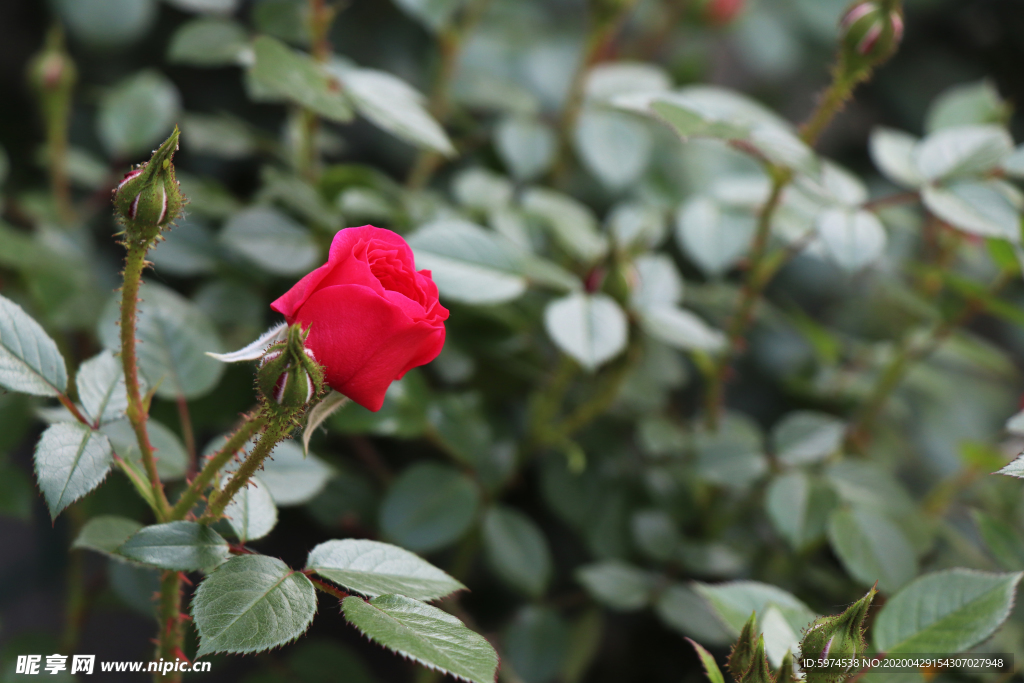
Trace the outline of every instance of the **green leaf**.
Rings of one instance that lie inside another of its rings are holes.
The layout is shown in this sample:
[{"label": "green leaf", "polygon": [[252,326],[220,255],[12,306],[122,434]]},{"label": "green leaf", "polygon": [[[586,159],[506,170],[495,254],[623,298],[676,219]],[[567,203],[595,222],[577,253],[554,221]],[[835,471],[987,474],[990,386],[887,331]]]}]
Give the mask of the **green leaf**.
[{"label": "green leaf", "polygon": [[90,45],[108,48],[116,46],[125,46],[143,37],[152,26],[158,11],[158,3],[154,0],[60,0],[54,4],[60,13],[60,17],[74,37]]},{"label": "green leaf", "polygon": [[835,510],[829,518],[828,535],[832,547],[851,576],[866,586],[877,582],[880,590],[887,593],[892,593],[912,579],[917,573],[917,564],[913,548],[902,531],[886,518],[865,507]]},{"label": "green leaf", "polygon": [[123,556],[141,563],[168,570],[181,571],[194,571],[218,565],[229,556],[229,544],[218,534],[207,526],[192,521],[176,521],[143,527],[126,540],[116,551]]},{"label": "green leaf", "polygon": [[258,99],[285,99],[301,105],[332,121],[347,122],[353,118],[353,111],[340,90],[333,84],[332,80],[309,55],[295,51],[274,38],[260,35],[253,43],[255,62],[249,73],[251,82],[256,87]]},{"label": "green leaf", "polygon": [[692,636],[708,644],[721,646],[733,643],[736,639],[738,632],[734,632],[713,609],[709,601],[684,584],[672,584],[659,593],[654,608],[659,618],[668,626],[686,635]]},{"label": "green leaf", "polygon": [[228,14],[234,12],[238,5],[238,0],[164,0],[168,3],[184,11],[193,12],[204,12]]},{"label": "green leaf", "polygon": [[423,95],[402,80],[387,72],[372,69],[347,67],[336,62],[330,68],[343,84],[345,92],[352,101],[358,112],[379,127],[416,146],[434,151],[449,157],[456,155],[456,151],[443,128],[427,111]]},{"label": "green leaf", "polygon": [[574,138],[576,149],[586,167],[609,189],[620,190],[636,182],[646,170],[653,152],[654,142],[649,130],[642,121],[631,115],[616,111],[610,111],[593,107],[585,107],[577,121]]},{"label": "green leaf", "polygon": [[634,261],[636,283],[630,297],[630,303],[634,308],[641,310],[675,306],[682,300],[684,291],[684,282],[670,256],[666,254],[641,254]]},{"label": "green leaf", "polygon": [[291,569],[279,559],[258,555],[242,555],[231,558],[200,583],[192,603],[192,617],[201,642],[196,657],[219,652],[244,654],[264,651],[290,642],[304,633],[312,621],[317,605],[314,586],[306,576]]},{"label": "green leaf", "polygon": [[927,132],[931,133],[943,128],[974,124],[998,124],[1007,122],[1012,112],[1012,107],[1001,98],[994,84],[987,79],[975,82],[957,85],[948,89],[932,102],[926,117],[925,128]]},{"label": "green leaf", "polygon": [[550,302],[544,312],[545,329],[558,347],[589,371],[593,371],[625,350],[628,339],[628,319],[615,300],[603,293],[576,293]]},{"label": "green leaf", "polygon": [[872,159],[885,176],[895,183],[906,188],[915,189],[924,184],[925,180],[917,167],[914,156],[915,149],[919,143],[919,139],[907,133],[878,126],[872,131],[870,141],[870,151]]},{"label": "green leaf", "polygon": [[681,537],[674,521],[667,513],[660,510],[645,510],[634,513],[631,519],[631,529],[635,543],[640,550],[651,558],[663,562],[667,561],[676,556],[681,542]]},{"label": "green leaf", "polygon": [[396,4],[413,17],[429,28],[438,32],[448,24],[457,10],[466,3],[466,0],[395,0]]},{"label": "green leaf", "polygon": [[607,219],[608,229],[618,247],[627,250],[646,250],[655,248],[663,242],[667,231],[665,212],[657,206],[636,202],[627,201],[616,205],[610,212]]},{"label": "green leaf", "polygon": [[103,481],[113,463],[111,446],[106,436],[79,423],[63,422],[49,426],[42,435],[35,449],[35,471],[38,484],[46,500],[51,516],[54,520],[63,509],[95,488]]},{"label": "green leaf", "polygon": [[697,455],[697,472],[699,477],[710,482],[733,488],[743,488],[753,483],[767,472],[768,466],[764,453],[763,438],[760,430],[754,422],[745,416],[735,413],[726,415],[717,431],[700,430],[695,434],[694,449]]},{"label": "green leaf", "polygon": [[188,141],[189,153],[233,160],[250,157],[258,151],[260,144],[257,135],[244,120],[238,119],[226,114],[211,115],[207,114],[187,113],[181,122],[182,138]]},{"label": "green leaf", "polygon": [[294,275],[308,272],[319,259],[319,251],[310,233],[283,213],[273,208],[256,206],[245,210],[233,216],[227,223],[219,236],[219,241],[229,250],[246,258],[270,273],[277,275]]},{"label": "green leaf", "polygon": [[67,373],[65,363],[55,343],[37,322],[27,315],[21,307],[0,295],[0,387],[13,391],[42,396],[56,396],[67,389]]},{"label": "green leaf", "polygon": [[[184,446],[178,436],[170,429],[155,419],[149,418],[147,425],[150,441],[156,452],[157,473],[163,481],[182,479],[188,470],[189,458]],[[104,424],[100,430],[110,441],[115,453],[125,461],[141,465],[141,453],[138,447],[137,436],[127,418]]]},{"label": "green leaf", "polygon": [[349,401],[348,397],[336,391],[332,390],[308,412],[305,426],[302,433],[303,452],[308,453],[310,440],[316,431],[331,415],[345,406]]},{"label": "green leaf", "polygon": [[[172,229],[164,233],[164,239],[147,256],[154,264],[158,273],[167,273],[184,277],[191,277],[214,272],[218,265],[220,250],[209,230],[197,220],[186,217],[179,220]],[[191,147],[194,139],[188,137]],[[186,136],[189,129],[184,128]]]},{"label": "green leaf", "polygon": [[506,209],[511,203],[514,193],[514,186],[506,177],[483,168],[474,166],[461,171],[452,181],[451,186],[452,193],[459,204],[470,209],[485,212]]},{"label": "green leaf", "polygon": [[689,638],[685,639],[693,646],[696,651],[704,669],[706,675],[711,683],[726,683],[723,675],[717,664],[715,658],[704,648],[696,642]]},{"label": "green leaf", "polygon": [[419,600],[435,600],[466,588],[461,583],[416,555],[396,546],[371,540],[347,539],[333,540],[317,545],[309,554],[306,568],[344,587],[370,597],[393,593]]},{"label": "green leaf", "polygon": [[721,206],[709,197],[697,196],[683,204],[676,217],[676,239],[686,253],[707,276],[719,277],[736,264],[748,250],[755,232],[757,219],[752,212]]},{"label": "green leaf", "polygon": [[770,606],[774,606],[783,616],[792,629],[798,633],[804,630],[816,615],[801,601],[789,593],[775,586],[753,581],[738,581],[711,585],[699,582],[693,584],[696,591],[708,601],[716,613],[733,633],[733,638],[737,637],[753,611],[762,617]]},{"label": "green leaf", "polygon": [[[173,400],[180,396],[191,400],[209,393],[219,382],[223,369],[222,365],[206,355],[207,351],[221,351],[221,343],[216,331],[207,317],[200,309],[177,293],[158,284],[148,283],[141,288],[136,335],[138,340],[137,351],[140,370],[150,385],[156,387],[156,396]],[[108,304],[100,321],[98,333],[105,347],[116,354],[120,351],[119,320],[119,296],[115,296]]]},{"label": "green leaf", "polygon": [[[76,377],[76,385],[86,414],[99,424],[121,419],[128,407],[127,392],[122,364],[108,351],[104,351],[81,364]],[[144,385],[140,390],[145,391]]]},{"label": "green leaf", "polygon": [[406,469],[392,485],[383,502],[380,513],[380,525],[384,534],[402,546],[414,551],[426,552],[446,546],[458,539],[469,529],[476,515],[480,494],[475,484],[453,467],[430,463],[421,463]]},{"label": "green leaf", "polygon": [[829,209],[819,215],[817,223],[818,234],[829,256],[846,271],[857,271],[876,261],[884,252],[887,241],[887,235],[881,221],[872,213],[863,210]]},{"label": "green leaf", "polygon": [[238,64],[244,51],[248,49],[248,37],[243,27],[234,21],[218,18],[199,18],[185,23],[176,30],[168,46],[167,60],[171,63],[202,67],[210,67],[234,65]]},{"label": "green leaf", "polygon": [[617,560],[611,560],[581,567],[575,573],[577,579],[596,600],[613,609],[620,611],[635,611],[648,605],[652,599],[654,586],[653,577],[647,572]]},{"label": "green leaf", "polygon": [[530,181],[545,173],[551,166],[556,148],[556,137],[549,127],[534,118],[510,117],[502,120],[495,129],[495,143],[499,154],[508,171],[519,181]]},{"label": "green leaf", "polygon": [[1020,478],[1024,478],[1024,455],[1021,455],[998,471],[999,474],[1010,476],[1014,476]]},{"label": "green leaf", "polygon": [[617,106],[645,113],[652,112],[671,125],[681,137],[709,137],[727,140],[742,140],[748,142],[763,156],[773,164],[811,174],[818,170],[817,161],[812,150],[791,131],[789,124],[758,103],[736,92],[715,86],[690,86],[671,93],[651,96],[644,93],[616,97],[613,101]]},{"label": "green leaf", "polygon": [[964,231],[986,237],[994,237],[1008,240],[1015,243],[1020,241],[1020,213],[1023,203],[1019,191],[1007,183],[997,180],[976,181],[964,180],[945,186],[925,186],[922,191],[922,198],[926,207],[941,219]]},{"label": "green leaf", "polygon": [[118,557],[117,550],[127,539],[143,527],[141,523],[128,518],[112,515],[101,515],[91,519],[83,526],[71,547],[88,549]]},{"label": "green leaf", "polygon": [[711,327],[695,314],[687,310],[671,306],[660,306],[642,310],[639,316],[641,328],[652,337],[681,350],[688,351],[702,351],[714,353],[722,350],[726,343],[726,337],[722,332]]},{"label": "green leaf", "polygon": [[662,67],[652,63],[621,61],[606,61],[593,66],[587,74],[585,85],[586,99],[598,102],[607,102],[617,96],[632,93],[667,92],[672,86],[672,78]]},{"label": "green leaf", "polygon": [[933,573],[917,578],[889,600],[876,617],[872,631],[875,648],[890,655],[921,652],[949,654],[966,652],[992,635],[1007,618],[1013,607],[1016,588],[1024,573],[997,574],[964,569],[951,569]]},{"label": "green leaf", "polygon": [[556,677],[567,659],[570,635],[568,626],[559,614],[551,608],[528,605],[520,609],[506,629],[504,640],[505,661],[517,677],[526,683],[547,683]]},{"label": "green leaf", "polygon": [[552,573],[552,561],[547,542],[542,532],[530,518],[513,508],[498,505],[491,508],[484,516],[482,528],[485,553],[492,570],[507,583],[529,596],[538,598],[544,594]]},{"label": "green leaf", "polygon": [[774,478],[768,489],[766,497],[766,507],[770,520],[778,532],[795,550],[799,550],[824,535],[828,516],[836,502],[836,496],[829,487],[811,479],[804,471],[792,471]]},{"label": "green leaf", "polygon": [[97,117],[97,134],[110,156],[116,158],[125,158],[147,153],[164,139],[171,130],[180,110],[180,95],[174,84],[158,72],[146,70],[137,73],[121,81],[100,99]]},{"label": "green leaf", "polygon": [[262,538],[272,531],[278,520],[278,511],[271,493],[259,475],[252,477],[247,485],[240,489],[225,508],[224,513],[240,542],[244,543]]},{"label": "green leaf", "polygon": [[845,422],[828,414],[809,411],[795,411],[786,415],[772,430],[772,437],[777,458],[783,463],[794,466],[808,464],[821,461],[834,453],[841,447],[846,428]]},{"label": "green leaf", "polygon": [[304,454],[302,448],[292,439],[279,442],[272,451],[269,459],[264,462],[264,467],[259,476],[276,504],[281,507],[299,505],[310,501],[320,493],[333,475],[331,467],[313,453]]},{"label": "green leaf", "polygon": [[525,210],[539,219],[550,229],[559,246],[572,256],[584,263],[591,263],[601,258],[608,252],[609,246],[607,238],[599,232],[597,221],[590,208],[567,195],[547,189],[534,187],[526,191],[522,199],[522,205]]},{"label": "green leaf", "polygon": [[474,683],[494,683],[498,662],[498,656],[487,640],[465,627],[461,621],[439,609],[400,595],[383,595],[368,601],[352,596],[343,599],[342,607],[345,618],[370,639],[389,649],[426,666]]},{"label": "green leaf", "polygon": [[430,270],[442,297],[461,302],[480,305],[500,303],[516,299],[526,291],[527,281],[524,271],[524,256],[519,249],[499,236],[467,221],[456,219],[443,219],[422,227],[407,239],[415,254],[417,268]]},{"label": "green leaf", "polygon": [[1003,127],[990,125],[966,125],[942,129],[926,137],[917,147],[914,154],[915,163],[920,174],[929,181],[978,176],[995,168],[1014,151],[1013,140]]},{"label": "green leaf", "polygon": [[978,510],[973,510],[973,516],[987,548],[1004,569],[1011,570],[1024,566],[1024,540],[1018,532],[1010,525]]}]

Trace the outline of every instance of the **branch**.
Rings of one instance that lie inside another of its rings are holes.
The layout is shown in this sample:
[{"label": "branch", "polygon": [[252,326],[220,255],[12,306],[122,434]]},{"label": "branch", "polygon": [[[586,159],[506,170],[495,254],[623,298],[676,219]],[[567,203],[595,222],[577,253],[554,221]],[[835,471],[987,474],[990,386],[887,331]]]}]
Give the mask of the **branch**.
[{"label": "branch", "polygon": [[176,503],[170,514],[171,519],[178,520],[185,518],[199,499],[206,488],[212,484],[217,475],[254,434],[264,427],[267,421],[262,411],[258,411],[249,416],[217,453],[208,458],[205,465]]},{"label": "branch", "polygon": [[142,273],[146,265],[145,256],[149,243],[141,243],[126,236],[127,253],[122,293],[120,327],[122,363],[124,370],[128,402],[127,415],[139,444],[143,465],[152,490],[159,521],[165,521],[170,513],[170,507],[156,467],[153,447],[149,439],[147,428],[148,411],[144,407],[139,387],[135,332],[136,328],[138,296]]},{"label": "branch", "polygon": [[220,519],[225,508],[242,487],[247,485],[252,476],[261,468],[264,461],[270,454],[277,443],[288,436],[292,429],[291,414],[286,413],[275,415],[267,419],[266,429],[248,457],[234,474],[222,490],[214,492],[210,497],[208,507],[199,520],[202,523],[212,523]]}]

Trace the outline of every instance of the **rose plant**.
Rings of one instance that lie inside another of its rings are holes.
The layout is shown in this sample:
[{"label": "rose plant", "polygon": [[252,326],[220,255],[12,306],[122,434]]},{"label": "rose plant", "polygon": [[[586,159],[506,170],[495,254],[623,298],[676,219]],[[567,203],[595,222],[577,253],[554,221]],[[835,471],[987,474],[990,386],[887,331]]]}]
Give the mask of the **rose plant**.
[{"label": "rose plant", "polygon": [[[33,530],[47,548],[63,542],[67,616],[52,653],[129,645],[130,638],[96,640],[104,609],[155,614],[156,659],[177,665],[156,678],[176,682],[195,659],[213,662],[217,679],[253,683],[461,679],[479,683],[661,682],[699,675],[742,683],[835,682],[878,674],[841,661],[863,655],[1024,653],[1015,598],[1024,562],[1019,358],[1024,154],[1011,137],[1011,106],[989,82],[959,84],[934,100],[919,136],[889,127],[908,108],[901,49],[923,64],[934,56],[914,41],[947,10],[879,0],[850,4],[590,0],[570,5],[539,0],[328,4],[322,0],[168,0],[157,20],[167,51],[154,66],[103,84],[129,62],[108,56],[156,11],[151,0],[123,0],[139,12],[92,23],[94,2],[54,3],[55,28],[27,67],[46,142],[37,156],[17,152],[0,210],[0,449],[0,514],[51,517]],[[782,78],[788,55],[819,55],[826,16],[832,63],[823,91],[811,102],[806,82],[753,89],[784,111],[811,110],[797,125],[750,95],[710,82],[741,63],[765,79]],[[407,71],[431,62],[435,79],[427,97],[379,65]],[[0,678],[29,650],[18,640],[0,647]],[[50,191],[35,188],[31,160],[43,160]],[[872,78],[881,80],[853,110],[845,107]]]}]

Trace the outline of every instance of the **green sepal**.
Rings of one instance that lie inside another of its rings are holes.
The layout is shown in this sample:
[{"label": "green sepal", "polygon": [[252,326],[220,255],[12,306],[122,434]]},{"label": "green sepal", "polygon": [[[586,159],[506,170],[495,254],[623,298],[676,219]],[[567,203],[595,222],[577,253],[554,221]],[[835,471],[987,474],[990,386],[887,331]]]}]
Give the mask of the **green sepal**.
[{"label": "green sepal", "polygon": [[[873,599],[878,592],[873,586],[866,595],[837,616],[818,617],[808,628],[801,644],[801,658],[818,660],[831,659],[849,659],[862,656],[866,651],[866,644],[864,636],[866,619]],[[807,669],[806,683],[837,683],[848,674],[847,667],[815,667]]]},{"label": "green sepal", "polygon": [[753,662],[757,645],[756,632],[756,612],[752,612],[750,617],[744,625],[738,639],[731,649],[727,662],[727,668],[734,679],[739,680],[745,675]]},{"label": "green sepal", "polygon": [[176,125],[171,134],[153,154],[149,161],[129,172],[112,193],[116,217],[123,226],[128,240],[142,244],[148,244],[157,238],[161,231],[179,217],[187,200],[181,192],[175,173],[173,157],[178,148],[180,132]]},{"label": "green sepal", "polygon": [[289,412],[300,410],[312,403],[322,394],[324,386],[324,375],[322,367],[318,364],[312,354],[305,346],[308,330],[304,331],[299,323],[290,327],[285,340],[270,346],[264,355],[257,373],[257,387],[267,408],[273,411],[283,410]]},{"label": "green sepal", "polygon": [[742,676],[737,679],[738,683],[773,683],[773,678],[769,662],[767,657],[763,635],[759,635],[750,667]]},{"label": "green sepal", "polygon": [[799,679],[796,675],[793,656],[791,650],[787,650],[779,667],[773,679],[773,683],[799,683]]}]

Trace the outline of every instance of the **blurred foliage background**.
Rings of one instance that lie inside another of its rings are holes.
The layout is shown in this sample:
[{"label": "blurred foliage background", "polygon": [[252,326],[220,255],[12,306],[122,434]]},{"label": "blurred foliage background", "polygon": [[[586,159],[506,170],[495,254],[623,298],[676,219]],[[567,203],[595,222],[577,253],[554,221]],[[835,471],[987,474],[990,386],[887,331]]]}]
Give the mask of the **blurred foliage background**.
[{"label": "blurred foliage background", "polygon": [[[614,294],[616,267],[658,243],[686,279],[686,303],[719,328],[728,315],[745,246],[713,267],[674,238],[677,209],[739,162],[648,121],[639,134],[595,117],[597,132],[558,134],[579,87],[594,9],[582,0],[403,1],[353,0],[342,5],[328,37],[362,116],[346,124],[322,119],[315,135],[315,164],[302,157],[303,115],[248,84],[252,35],[264,34],[306,51],[311,45],[305,0],[7,0],[0,4],[0,209],[0,290],[40,320],[75,366],[104,347],[122,255],[114,241],[108,190],[178,122],[183,132],[177,163],[190,213],[155,252],[147,287],[187,321],[191,342],[209,350],[238,349],[275,321],[267,304],[320,261],[335,229],[370,222],[412,236],[422,225],[461,216],[536,245],[537,223],[581,209],[605,225],[623,255],[598,273],[569,249],[539,241],[560,268],[476,290],[453,274],[441,299],[452,310],[443,357],[395,384],[381,413],[346,407],[314,438],[309,490],[279,504],[278,526],[255,546],[298,567],[316,542],[346,536],[383,538],[424,554],[472,589],[444,605],[492,640],[502,656],[502,679],[524,683],[700,680],[699,665],[682,638],[687,634],[721,654],[738,629],[700,586],[747,579],[776,585],[801,599],[785,616],[828,613],[862,595],[872,571],[886,575],[886,593],[927,571],[955,566],[1018,571],[1024,563],[1024,507],[1018,481],[987,476],[1020,450],[1002,427],[1018,407],[1022,345],[1019,274],[995,305],[912,369],[886,405],[863,454],[842,458],[838,435],[900,338],[974,290],[943,278],[991,273],[984,244],[962,239],[945,265],[921,275],[929,238],[917,208],[896,207],[882,215],[890,234],[886,252],[871,268],[848,273],[816,255],[798,256],[780,272],[727,391],[728,414],[717,436],[701,428],[701,354],[664,344],[632,327],[626,353],[592,374],[558,351],[541,323],[551,291],[523,286],[573,276]],[[84,519],[100,514],[146,515],[119,473],[52,525],[30,476],[42,402],[0,393],[0,677],[11,676],[13,655],[34,651],[96,652],[101,659],[148,659],[154,573],[69,547]],[[657,63],[675,86],[709,83],[742,91],[795,123],[805,118],[828,77],[845,0],[761,0],[733,3],[640,0],[594,60]],[[825,133],[818,150],[858,174],[877,197],[897,191],[874,169],[868,135],[881,125],[923,135],[936,97],[966,83],[1020,138],[1020,115],[1003,116],[1024,96],[1024,6],[1013,0],[907,0],[904,44]],[[323,600],[320,618],[301,642],[254,658],[215,658],[217,681],[424,681],[437,679],[360,638]],[[167,461],[188,456],[178,397],[187,402],[199,453],[253,404],[251,368],[209,362],[153,403]],[[45,122],[26,70],[54,24],[62,26],[77,73],[65,155],[73,209],[67,215],[48,188]],[[417,88],[459,152],[445,159],[447,138],[420,118],[387,116],[396,101],[417,97],[366,69],[388,72]],[[826,531],[830,524],[867,525],[885,538],[874,551],[851,549]],[[990,648],[1024,657],[1020,609]],[[535,191],[532,211],[518,206],[532,182],[554,186],[581,204],[547,203]],[[787,436],[820,441],[787,461],[785,424],[795,411],[814,411]],[[931,298],[910,291],[917,277],[939,278]],[[410,239],[418,254],[445,235]]]}]

